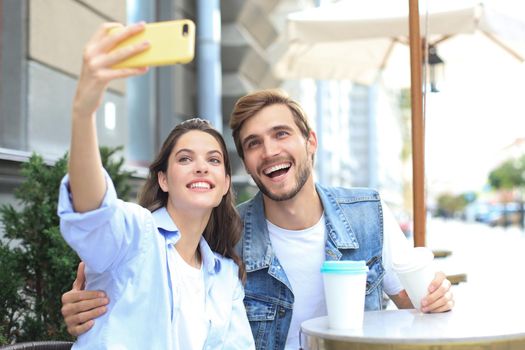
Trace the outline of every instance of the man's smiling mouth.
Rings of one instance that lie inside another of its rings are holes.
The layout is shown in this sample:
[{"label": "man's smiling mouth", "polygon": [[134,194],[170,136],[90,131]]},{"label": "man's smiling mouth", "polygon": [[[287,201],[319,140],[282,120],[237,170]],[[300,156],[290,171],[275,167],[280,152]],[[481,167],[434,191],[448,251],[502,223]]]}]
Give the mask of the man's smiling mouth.
[{"label": "man's smiling mouth", "polygon": [[276,177],[284,174],[287,173],[290,168],[292,164],[290,162],[287,162],[283,163],[277,164],[263,170],[263,173],[267,176],[271,178],[275,178]]}]

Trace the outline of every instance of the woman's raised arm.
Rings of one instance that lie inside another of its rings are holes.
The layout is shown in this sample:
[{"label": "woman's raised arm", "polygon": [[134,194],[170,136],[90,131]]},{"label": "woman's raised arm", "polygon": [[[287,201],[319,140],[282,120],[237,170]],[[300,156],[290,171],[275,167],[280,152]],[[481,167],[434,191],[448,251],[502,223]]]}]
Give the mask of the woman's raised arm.
[{"label": "woman's raised arm", "polygon": [[75,211],[82,212],[93,210],[99,207],[105,194],[106,188],[98,146],[96,124],[96,111],[101,103],[108,84],[115,79],[139,75],[146,72],[148,68],[132,68],[114,69],[110,67],[126,58],[146,50],[150,43],[144,42],[117,50],[110,51],[120,42],[144,30],[144,23],[134,24],[114,34],[108,34],[108,30],[123,25],[116,23],[104,23],[84,47],[82,68],[73,104],[72,119],[72,130],[69,165],[69,173],[70,189]]}]

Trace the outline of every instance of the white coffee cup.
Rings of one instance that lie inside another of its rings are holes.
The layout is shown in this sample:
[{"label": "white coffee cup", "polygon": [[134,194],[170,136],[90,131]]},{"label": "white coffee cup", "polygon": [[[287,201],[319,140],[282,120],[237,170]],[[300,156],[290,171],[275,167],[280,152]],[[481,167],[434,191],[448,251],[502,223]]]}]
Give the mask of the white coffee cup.
[{"label": "white coffee cup", "polygon": [[368,268],[365,261],[325,261],[321,269],[323,277],[326,303],[328,315],[328,324],[330,329],[358,329],[362,328],[364,311],[366,284]]},{"label": "white coffee cup", "polygon": [[393,262],[393,269],[397,274],[411,301],[414,307],[419,310],[421,309],[421,300],[428,295],[428,288],[435,277],[436,270],[433,262],[434,256],[431,250],[426,247],[417,247],[407,251],[403,256],[397,256]]}]

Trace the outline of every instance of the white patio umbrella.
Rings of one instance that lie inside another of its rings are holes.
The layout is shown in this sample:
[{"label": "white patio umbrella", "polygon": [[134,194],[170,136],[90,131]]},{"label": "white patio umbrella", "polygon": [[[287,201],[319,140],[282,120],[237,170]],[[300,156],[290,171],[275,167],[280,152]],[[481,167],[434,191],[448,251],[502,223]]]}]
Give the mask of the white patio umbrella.
[{"label": "white patio umbrella", "polygon": [[[318,79],[349,79],[358,83],[371,84],[377,78],[379,70],[384,69],[383,79],[388,85],[408,87],[410,83],[409,49],[408,0],[342,0],[334,4],[293,13],[287,18],[285,51],[274,66],[274,73],[281,79],[313,78]],[[436,44],[439,51],[448,41],[465,39],[465,34],[470,35],[476,33],[484,36],[493,43],[495,49],[498,46],[507,51],[517,59],[523,61],[525,56],[525,4],[516,0],[518,11],[520,6],[523,13],[509,13],[508,8],[500,5],[509,1],[451,0],[429,0],[420,2],[420,21],[421,35],[425,36],[429,44]],[[472,48],[468,41],[464,51],[459,54],[468,55]]]},{"label": "white patio umbrella", "polygon": [[[365,84],[373,84],[379,77],[386,85],[412,88],[412,113],[414,208],[414,237],[416,245],[425,245],[424,153],[424,119],[422,115],[421,51],[418,43],[435,46],[440,50],[451,42],[468,38],[465,44],[453,45],[453,51],[441,55],[446,62],[450,55],[470,55],[475,61],[484,55],[477,50],[477,41],[470,40],[481,35],[494,46],[489,49],[503,49],[523,65],[525,54],[525,11],[508,11],[508,7],[497,6],[508,2],[501,0],[496,2],[467,0],[426,0],[420,8],[419,24],[417,22],[418,0],[343,0],[334,4],[290,14],[287,22],[285,51],[274,67],[274,73],[282,79],[312,78],[317,79],[346,79]],[[487,69],[498,69],[487,62]],[[518,6],[525,7],[521,2],[513,2]],[[418,39],[421,33],[423,40]],[[409,11],[411,18],[409,27]]]}]

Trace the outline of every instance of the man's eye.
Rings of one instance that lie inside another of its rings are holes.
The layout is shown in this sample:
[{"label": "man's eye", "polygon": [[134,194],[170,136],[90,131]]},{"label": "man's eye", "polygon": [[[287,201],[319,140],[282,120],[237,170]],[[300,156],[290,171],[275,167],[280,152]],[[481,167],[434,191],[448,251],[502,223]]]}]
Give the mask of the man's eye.
[{"label": "man's eye", "polygon": [[287,136],[288,134],[288,132],[284,131],[278,131],[276,134],[277,138],[281,138]]},{"label": "man's eye", "polygon": [[259,141],[257,140],[253,140],[249,142],[248,141],[247,148],[252,148],[258,145],[259,143]]}]

